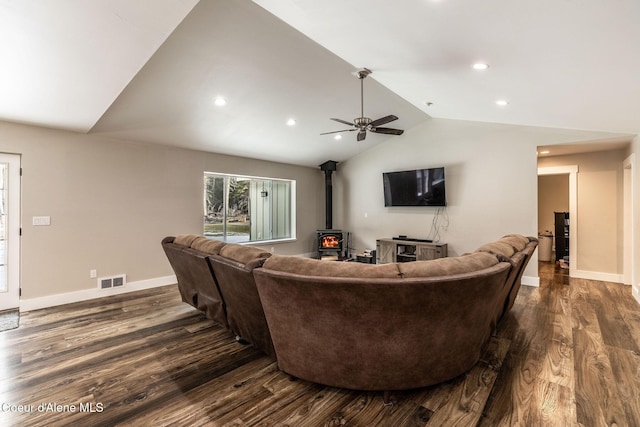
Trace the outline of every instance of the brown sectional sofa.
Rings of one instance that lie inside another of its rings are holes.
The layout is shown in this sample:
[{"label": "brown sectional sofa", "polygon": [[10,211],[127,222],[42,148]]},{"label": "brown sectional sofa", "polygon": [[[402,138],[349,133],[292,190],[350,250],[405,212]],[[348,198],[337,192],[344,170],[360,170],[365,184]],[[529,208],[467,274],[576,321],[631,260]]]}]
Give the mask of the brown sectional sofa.
[{"label": "brown sectional sofa", "polygon": [[[428,386],[460,375],[477,363],[499,320],[511,309],[520,286],[522,274],[537,244],[537,238],[509,235],[462,256],[407,263],[375,265],[350,262],[331,262],[292,256],[273,255],[258,248],[217,242],[208,247],[196,236],[167,237],[162,244],[175,271],[183,300],[199,309],[277,360],[280,369],[299,378],[327,385],[362,390],[397,390]],[[185,260],[192,255],[196,260]],[[218,320],[222,311],[224,320]]]}]

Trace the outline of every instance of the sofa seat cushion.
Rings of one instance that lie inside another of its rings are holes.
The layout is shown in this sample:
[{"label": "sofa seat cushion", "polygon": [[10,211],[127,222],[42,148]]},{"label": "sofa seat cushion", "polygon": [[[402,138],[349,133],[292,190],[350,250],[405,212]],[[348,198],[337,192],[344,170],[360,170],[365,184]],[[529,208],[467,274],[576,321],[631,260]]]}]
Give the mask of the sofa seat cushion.
[{"label": "sofa seat cushion", "polygon": [[202,236],[200,236],[192,234],[182,234],[184,235],[180,235],[176,236],[173,242],[175,244],[187,247],[190,247],[193,241]]},{"label": "sofa seat cushion", "polygon": [[208,254],[215,255],[219,254],[221,250],[226,244],[225,242],[210,239],[200,236],[191,243],[191,248]]},{"label": "sofa seat cushion", "polygon": [[400,278],[398,267],[394,264],[370,264],[351,262],[327,261],[301,257],[273,255],[264,263],[263,268],[271,270],[308,276],[334,277],[353,278]]},{"label": "sofa seat cushion", "polygon": [[219,255],[226,258],[246,266],[253,264],[256,260],[271,257],[271,253],[261,248],[236,244],[227,244],[221,248]]},{"label": "sofa seat cushion", "polygon": [[511,244],[503,242],[497,241],[496,242],[486,243],[478,248],[473,252],[484,252],[496,255],[501,255],[510,258],[516,252]]},{"label": "sofa seat cushion", "polygon": [[429,277],[448,276],[473,272],[485,269],[493,266],[499,263],[498,258],[493,254],[486,252],[478,252],[456,257],[448,257],[431,260],[402,263],[397,264],[399,270],[404,278]]}]

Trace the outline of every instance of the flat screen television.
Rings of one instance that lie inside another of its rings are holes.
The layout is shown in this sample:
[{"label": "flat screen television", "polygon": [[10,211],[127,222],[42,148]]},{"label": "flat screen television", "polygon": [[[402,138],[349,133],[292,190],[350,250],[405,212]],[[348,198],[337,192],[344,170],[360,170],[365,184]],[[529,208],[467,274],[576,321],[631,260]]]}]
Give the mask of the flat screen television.
[{"label": "flat screen television", "polygon": [[446,206],[445,177],[444,167],[437,168],[433,168],[383,173],[384,193],[385,206],[389,207],[400,206]]}]

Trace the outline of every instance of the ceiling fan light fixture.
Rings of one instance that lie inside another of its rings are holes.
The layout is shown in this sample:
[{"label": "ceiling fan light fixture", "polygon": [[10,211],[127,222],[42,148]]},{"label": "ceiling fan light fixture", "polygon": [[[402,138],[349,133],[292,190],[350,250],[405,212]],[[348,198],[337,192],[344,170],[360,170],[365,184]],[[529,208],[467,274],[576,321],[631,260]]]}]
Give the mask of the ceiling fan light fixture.
[{"label": "ceiling fan light fixture", "polygon": [[[365,67],[352,73],[360,80],[360,96],[361,116],[354,119],[351,122],[337,118],[330,118],[332,120],[351,127],[346,129],[321,133],[320,135],[336,134],[344,132],[357,131],[356,137],[357,141],[362,141],[366,139],[367,132],[391,135],[402,135],[404,131],[400,129],[388,128],[379,126],[399,119],[394,115],[390,115],[374,120],[364,116],[364,91],[363,80],[373,72]],[[339,139],[336,135],[335,139]]]}]

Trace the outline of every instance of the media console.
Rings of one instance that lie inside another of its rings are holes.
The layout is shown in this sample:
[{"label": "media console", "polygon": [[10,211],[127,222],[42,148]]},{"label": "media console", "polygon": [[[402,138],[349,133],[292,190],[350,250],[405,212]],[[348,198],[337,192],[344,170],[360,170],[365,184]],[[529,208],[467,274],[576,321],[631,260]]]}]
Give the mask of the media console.
[{"label": "media console", "polygon": [[407,262],[421,260],[428,260],[447,257],[447,244],[433,243],[418,239],[414,240],[393,238],[384,238],[376,240],[376,263],[380,264],[398,262]]}]

